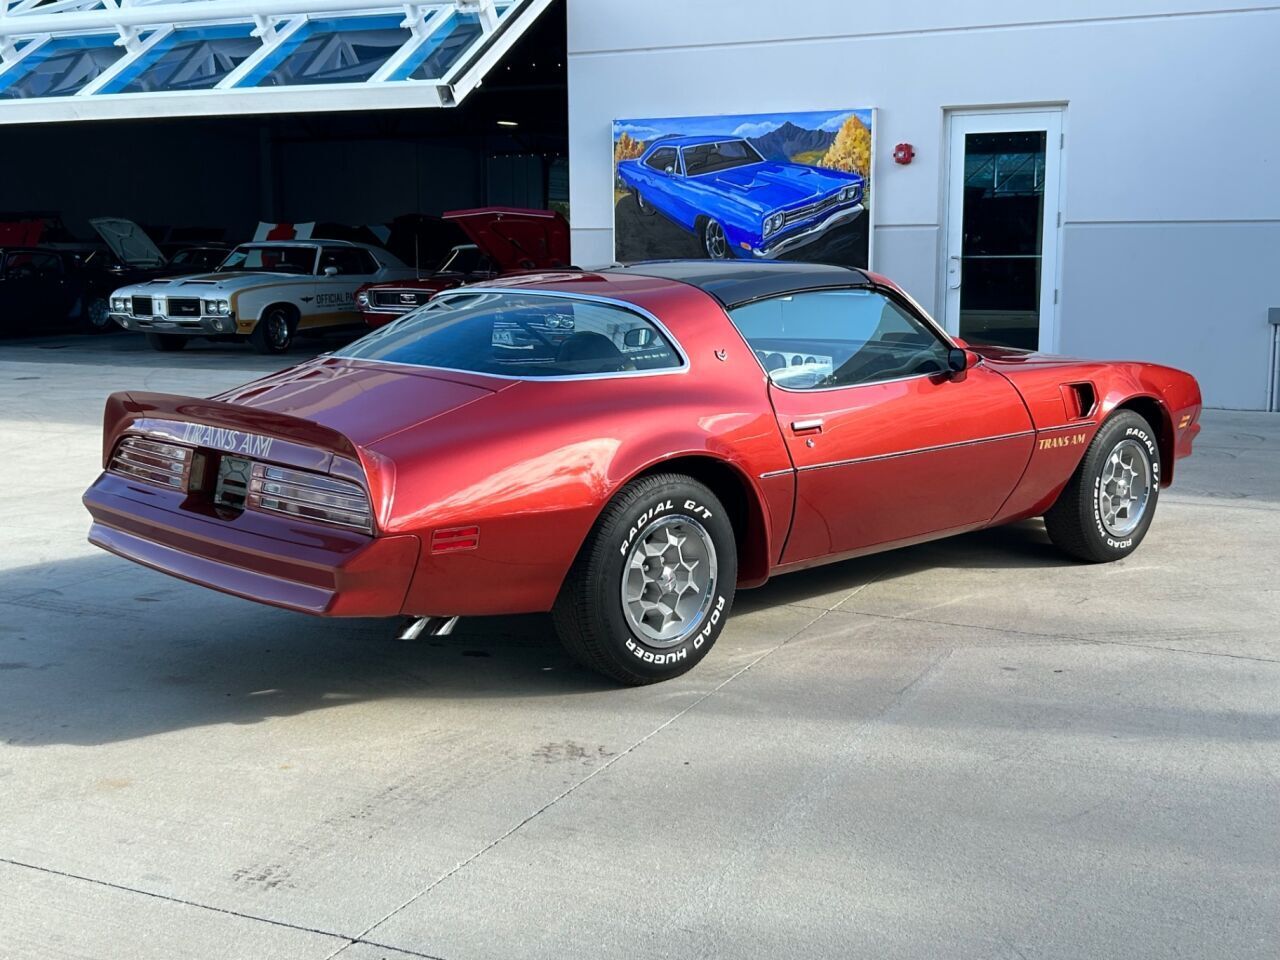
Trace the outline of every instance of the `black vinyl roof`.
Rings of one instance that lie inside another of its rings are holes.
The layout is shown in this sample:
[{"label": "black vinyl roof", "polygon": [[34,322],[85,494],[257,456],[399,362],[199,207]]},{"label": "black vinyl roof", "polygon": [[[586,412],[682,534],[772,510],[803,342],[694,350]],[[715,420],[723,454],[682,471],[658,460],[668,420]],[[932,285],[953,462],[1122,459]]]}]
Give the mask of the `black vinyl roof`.
[{"label": "black vinyl roof", "polygon": [[696,286],[716,298],[728,309],[761,299],[809,290],[835,289],[870,284],[870,280],[862,270],[832,265],[784,261],[759,261],[664,260],[639,262],[614,268],[610,271],[663,278]]}]

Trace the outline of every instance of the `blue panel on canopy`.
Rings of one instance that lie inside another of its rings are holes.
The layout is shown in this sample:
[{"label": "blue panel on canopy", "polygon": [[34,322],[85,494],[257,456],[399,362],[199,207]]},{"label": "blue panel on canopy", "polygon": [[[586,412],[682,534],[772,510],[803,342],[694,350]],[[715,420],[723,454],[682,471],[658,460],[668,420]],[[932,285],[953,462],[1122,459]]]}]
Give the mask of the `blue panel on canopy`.
[{"label": "blue panel on canopy", "polygon": [[261,42],[251,35],[254,28],[252,22],[188,28],[174,30],[141,55],[100,89],[99,93],[135,93],[201,90],[213,88],[247,58],[261,48]]},{"label": "blue panel on canopy", "polygon": [[45,41],[0,75],[0,99],[20,99],[71,96],[94,80],[125,54],[124,48],[116,45],[117,34],[105,35],[60,37]]},{"label": "blue panel on canopy", "polygon": [[411,34],[402,27],[403,14],[339,17],[310,20],[289,35],[285,41],[247,75],[237,87],[255,87],[365,82],[401,47],[411,39]]}]

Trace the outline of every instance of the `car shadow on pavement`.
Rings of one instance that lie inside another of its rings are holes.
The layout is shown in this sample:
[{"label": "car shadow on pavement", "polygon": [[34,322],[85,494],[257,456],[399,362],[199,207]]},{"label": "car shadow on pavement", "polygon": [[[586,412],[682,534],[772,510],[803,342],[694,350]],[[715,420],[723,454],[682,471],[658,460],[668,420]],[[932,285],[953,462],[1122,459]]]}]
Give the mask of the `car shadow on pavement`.
[{"label": "car shadow on pavement", "polygon": [[[10,745],[102,744],[194,727],[226,723],[248,724],[361,702],[390,699],[509,700],[607,693],[603,701],[619,706],[618,697],[648,698],[645,688],[629,693],[575,664],[559,646],[549,615],[463,619],[451,636],[397,641],[397,620],[315,618],[273,609],[199,588],[106,555],[89,555],[66,561],[0,571],[0,742]],[[1054,567],[1070,563],[1053,549],[1036,524],[1025,524],[863,558],[787,576],[740,595],[739,612],[792,604],[933,567],[961,568]]]},{"label": "car shadow on pavement", "polygon": [[994,576],[1006,569],[1050,569],[1080,566],[1051,543],[1040,519],[1033,519],[1017,523],[832,563],[774,578],[760,588],[740,593],[735,603],[736,611],[753,610],[783,604],[811,604],[815,601],[837,602],[832,595],[871,582],[883,582],[931,569],[990,570]]},{"label": "car shadow on pavement", "polygon": [[397,641],[398,621],[318,618],[277,610],[196,587],[103,554],[50,565],[0,571],[0,742],[10,745],[101,744],[212,724],[247,724],[360,702],[386,699],[519,700],[613,691],[610,682],[576,665],[559,646],[548,616],[464,619],[451,636]]}]

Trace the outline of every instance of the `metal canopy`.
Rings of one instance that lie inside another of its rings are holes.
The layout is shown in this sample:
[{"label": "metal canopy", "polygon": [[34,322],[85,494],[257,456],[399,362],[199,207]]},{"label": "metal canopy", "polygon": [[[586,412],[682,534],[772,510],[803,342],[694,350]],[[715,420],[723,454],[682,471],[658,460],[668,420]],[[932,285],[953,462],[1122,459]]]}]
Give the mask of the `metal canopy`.
[{"label": "metal canopy", "polygon": [[455,106],[463,100],[550,4],[549,0],[443,0],[400,4],[363,0],[0,0],[0,124],[78,120]]}]

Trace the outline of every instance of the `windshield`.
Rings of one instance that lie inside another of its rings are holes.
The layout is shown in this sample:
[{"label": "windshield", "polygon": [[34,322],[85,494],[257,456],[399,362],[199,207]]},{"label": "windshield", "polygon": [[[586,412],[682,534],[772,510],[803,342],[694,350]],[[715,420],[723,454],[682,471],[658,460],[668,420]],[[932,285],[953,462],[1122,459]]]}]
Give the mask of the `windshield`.
[{"label": "windshield", "polygon": [[746,140],[732,140],[686,147],[682,150],[686,176],[694,176],[755,163],[762,162],[762,156]]},{"label": "windshield", "polygon": [[649,320],[621,306],[577,298],[521,293],[467,291],[439,295],[435,300],[336,352],[334,356],[442,368],[511,377],[534,378],[632,372],[680,368],[682,361],[670,343]]},{"label": "windshield", "polygon": [[302,246],[244,245],[236,248],[218,268],[218,272],[269,272],[303,274],[313,274],[317,252],[315,248]]},{"label": "windshield", "polygon": [[492,273],[496,272],[490,259],[474,245],[463,245],[452,249],[438,268],[437,272],[450,272],[468,275],[479,272]]}]

